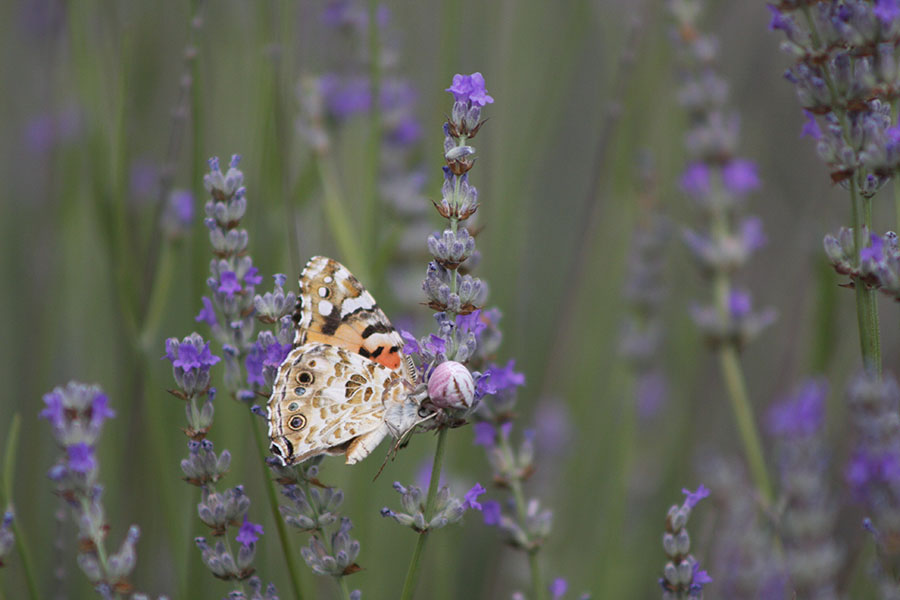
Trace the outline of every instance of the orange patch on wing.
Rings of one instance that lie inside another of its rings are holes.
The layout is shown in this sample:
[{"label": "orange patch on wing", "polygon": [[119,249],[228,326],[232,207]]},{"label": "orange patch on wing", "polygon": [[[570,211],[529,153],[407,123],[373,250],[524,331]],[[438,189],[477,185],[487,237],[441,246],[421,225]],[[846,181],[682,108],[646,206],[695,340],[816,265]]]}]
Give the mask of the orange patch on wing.
[{"label": "orange patch on wing", "polygon": [[388,368],[392,369],[396,369],[400,366],[401,362],[399,354],[396,352],[391,353],[389,352],[382,352],[379,356],[374,359],[377,362]]}]

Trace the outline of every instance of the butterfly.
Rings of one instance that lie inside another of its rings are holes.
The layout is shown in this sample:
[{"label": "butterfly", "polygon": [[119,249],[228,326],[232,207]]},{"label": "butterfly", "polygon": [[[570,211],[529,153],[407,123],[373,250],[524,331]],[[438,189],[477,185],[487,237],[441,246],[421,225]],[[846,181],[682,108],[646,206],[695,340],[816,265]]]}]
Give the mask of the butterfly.
[{"label": "butterfly", "polygon": [[402,352],[404,342],[371,295],[345,266],[332,259],[318,256],[311,258],[300,275],[300,292],[293,318],[296,326],[293,348],[279,367],[268,404],[270,451],[285,465],[295,464],[320,454],[345,455],[347,464],[357,463],[371,453],[388,434],[399,437],[419,423],[419,404],[412,392],[416,387],[417,373],[414,361]]}]

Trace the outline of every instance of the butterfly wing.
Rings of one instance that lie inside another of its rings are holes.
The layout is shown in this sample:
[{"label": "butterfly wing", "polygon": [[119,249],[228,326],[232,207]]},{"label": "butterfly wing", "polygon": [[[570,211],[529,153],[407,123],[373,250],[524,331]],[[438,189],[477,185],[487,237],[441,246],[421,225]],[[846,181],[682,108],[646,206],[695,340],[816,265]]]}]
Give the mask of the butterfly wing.
[{"label": "butterfly wing", "polygon": [[396,372],[414,384],[417,377],[415,367],[410,358],[402,354],[403,340],[370,294],[345,266],[332,259],[318,256],[309,261],[301,274],[299,284],[300,292],[294,318],[297,327],[294,342],[295,347],[310,343],[322,343],[340,347],[369,359]]},{"label": "butterfly wing", "polygon": [[399,375],[377,363],[332,345],[312,343],[295,348],[280,366],[268,405],[270,449],[285,464],[294,464],[320,454],[347,454],[348,462],[356,462],[367,455],[388,433],[385,423],[386,407],[403,400]]}]

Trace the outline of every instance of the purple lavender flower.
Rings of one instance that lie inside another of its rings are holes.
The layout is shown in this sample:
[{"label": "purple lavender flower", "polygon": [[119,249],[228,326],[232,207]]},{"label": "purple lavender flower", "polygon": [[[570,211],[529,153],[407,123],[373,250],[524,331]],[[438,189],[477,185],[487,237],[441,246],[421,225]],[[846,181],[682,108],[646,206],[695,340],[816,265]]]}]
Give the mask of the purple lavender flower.
[{"label": "purple lavender flower", "polygon": [[501,506],[499,502],[492,500],[487,500],[482,503],[482,511],[484,523],[485,525],[494,526],[500,524],[502,511],[501,510]]},{"label": "purple lavender flower", "polygon": [[701,162],[696,162],[689,165],[685,170],[681,178],[681,187],[684,192],[689,195],[696,198],[703,198],[709,195],[711,188],[709,170],[707,166]]},{"label": "purple lavender flower", "polygon": [[760,184],[755,163],[745,159],[733,159],[722,167],[722,179],[725,186],[730,192],[736,195],[740,195],[748,193],[757,189]]},{"label": "purple lavender flower", "polygon": [[245,513],[243,522],[236,537],[236,541],[247,547],[254,545],[258,541],[259,537],[264,533],[262,525],[252,523],[248,519],[247,515]]},{"label": "purple lavender flower", "polygon": [[473,425],[474,439],[473,444],[483,446],[487,448],[491,447],[495,444],[496,438],[496,432],[495,428],[492,424],[485,422],[478,422]]},{"label": "purple lavender flower", "polygon": [[558,600],[562,598],[566,593],[568,589],[568,584],[566,580],[562,578],[556,578],[550,585],[548,589],[550,592],[553,600]]},{"label": "purple lavender flower", "polygon": [[483,509],[482,505],[477,500],[478,496],[483,494],[487,491],[480,483],[476,483],[469,491],[467,491],[464,497],[463,506],[467,509],[475,509],[480,511]]},{"label": "purple lavender flower", "polygon": [[68,467],[71,471],[84,475],[89,473],[96,469],[97,464],[94,458],[94,448],[86,443],[80,442],[67,447]]},{"label": "purple lavender flower", "polygon": [[773,406],[768,413],[769,430],[773,435],[786,436],[809,436],[819,431],[824,423],[824,402],[827,395],[827,386],[824,381],[810,380],[803,385],[795,395],[784,402]]},{"label": "purple lavender flower", "polygon": [[481,107],[494,102],[494,98],[487,94],[484,77],[479,71],[470,75],[454,74],[452,85],[445,90],[453,94],[456,101],[462,103],[467,103],[471,106],[477,106]]},{"label": "purple lavender flower", "polygon": [[[843,554],[834,537],[837,511],[829,490],[827,450],[823,433],[825,402],[828,388],[823,380],[809,380],[800,386],[794,394],[769,410],[768,419],[770,432],[775,436],[784,508],[780,522],[780,537],[785,549],[787,570],[790,576],[790,583],[797,597],[838,599],[837,575],[843,561]],[[818,525],[812,529],[804,524],[814,522]]]}]

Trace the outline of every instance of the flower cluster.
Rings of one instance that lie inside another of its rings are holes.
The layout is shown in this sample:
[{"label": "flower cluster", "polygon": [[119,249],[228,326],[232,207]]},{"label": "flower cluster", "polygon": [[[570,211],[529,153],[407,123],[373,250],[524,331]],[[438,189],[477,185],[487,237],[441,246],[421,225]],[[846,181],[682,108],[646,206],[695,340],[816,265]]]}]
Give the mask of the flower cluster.
[{"label": "flower cluster", "polygon": [[449,486],[442,486],[437,494],[430,518],[426,517],[426,494],[417,486],[404,486],[396,481],[392,487],[401,495],[401,504],[404,511],[396,512],[386,507],[381,510],[382,516],[391,518],[403,525],[411,528],[419,533],[435,530],[460,521],[464,513],[470,509],[484,510],[482,504],[477,501],[478,497],[486,491],[484,487],[477,483],[465,494],[462,501],[451,494]]},{"label": "flower cluster", "polygon": [[896,301],[900,301],[900,251],[897,234],[890,230],[882,236],[870,232],[864,224],[861,228],[862,239],[867,240],[868,245],[860,251],[858,262],[854,257],[855,242],[852,228],[841,227],[836,235],[829,234],[824,237],[825,253],[837,272],[874,289],[879,290]]},{"label": "flower cluster", "polygon": [[663,590],[663,600],[671,600],[689,598],[702,598],[702,588],[713,580],[706,571],[701,569],[699,563],[690,552],[690,537],[686,528],[691,512],[698,502],[709,495],[710,491],[701,484],[696,491],[683,490],[686,496],[683,505],[673,505],[668,511],[663,538],[663,548],[669,559],[663,570],[663,577],[658,580]]},{"label": "flower cluster", "polygon": [[718,509],[716,535],[709,554],[712,558],[712,567],[717,574],[716,587],[721,597],[745,600],[760,598],[788,598],[783,561],[777,551],[777,544],[768,518],[760,512],[758,491],[748,481],[744,466],[739,460],[720,457],[716,457],[704,464],[704,476],[710,483],[712,498]]},{"label": "flower cluster", "polygon": [[768,430],[775,438],[784,508],[779,520],[780,538],[784,547],[786,567],[795,595],[799,597],[820,598],[824,600],[839,598],[835,579],[844,557],[833,536],[838,510],[829,492],[828,464],[823,433],[827,387],[823,381],[811,380],[802,385],[795,394],[783,402],[771,407],[768,414]]},{"label": "flower cluster", "polygon": [[209,159],[210,171],[204,177],[204,185],[211,198],[205,205],[206,216],[205,223],[210,232],[209,236],[214,255],[210,265],[210,276],[207,281],[211,294],[202,298],[203,308],[196,318],[197,322],[205,322],[211,329],[213,337],[221,343],[225,361],[225,383],[229,391],[237,390],[243,383],[239,361],[246,358],[254,346],[253,337],[254,329],[255,287],[262,283],[262,278],[247,251],[249,238],[246,230],[238,227],[247,207],[246,189],[243,185],[243,174],[237,167],[241,157],[233,155],[228,172],[221,173],[218,157]]},{"label": "flower cluster", "polygon": [[882,585],[890,587],[893,594],[900,594],[900,587],[892,574],[896,572],[896,565],[900,563],[900,551],[894,541],[900,533],[900,476],[897,466],[900,462],[900,419],[897,412],[900,407],[900,388],[894,378],[887,374],[880,378],[868,372],[862,372],[851,384],[848,391],[848,402],[857,440],[845,473],[846,478],[853,494],[865,507],[868,514],[867,527],[873,532],[878,549],[879,567]]},{"label": "flower cluster", "polygon": [[[99,467],[95,451],[104,423],[115,415],[104,392],[97,385],[87,385],[72,381],[64,387],[58,387],[43,397],[45,407],[38,415],[50,423],[54,438],[62,451],[55,465],[49,470],[48,475],[56,484],[57,492],[69,505],[73,519],[78,528],[78,565],[98,592],[104,597],[129,592],[133,589],[127,578],[136,565],[135,547],[141,531],[132,524],[117,553],[109,555],[105,548],[105,540],[108,529],[102,498],[103,489],[99,482]],[[4,520],[3,532],[8,529],[8,522]]]},{"label": "flower cluster", "polygon": [[670,1],[670,9],[677,22],[676,45],[681,55],[681,79],[678,100],[688,113],[689,123],[685,144],[690,161],[681,178],[681,188],[695,203],[703,215],[702,229],[684,229],[684,240],[702,273],[714,282],[715,297],[711,305],[693,307],[692,317],[710,343],[742,346],[773,321],[775,316],[771,309],[754,310],[749,293],[732,288],[731,278],[766,241],[760,219],[743,215],[745,196],[760,186],[754,162],[736,155],[739,138],[739,116],[728,107],[728,83],[717,73],[714,63],[718,40],[697,30],[694,22],[699,12],[699,4],[693,0]]},{"label": "flower cluster", "polygon": [[900,14],[893,0],[880,0],[876,2],[847,1],[824,3],[783,2],[769,5],[772,17],[769,28],[783,32],[785,38],[780,48],[795,61],[784,75],[795,87],[798,99],[806,114],[807,122],[802,131],[817,142],[818,153],[829,166],[832,179],[845,186],[858,185],[863,196],[874,195],[900,167],[900,129],[891,125],[890,106],[900,89],[900,64],[896,59],[896,47],[900,39]]},{"label": "flower cluster", "polygon": [[360,551],[360,543],[349,534],[353,524],[349,518],[341,516],[338,511],[345,495],[342,490],[324,485],[318,480],[319,466],[323,459],[321,455],[292,466],[283,466],[274,457],[268,460],[271,469],[282,489],[282,494],[291,502],[278,508],[285,522],[303,532],[311,534],[308,545],[301,549],[301,555],[313,572],[338,578],[357,572],[362,568],[355,563]]}]

